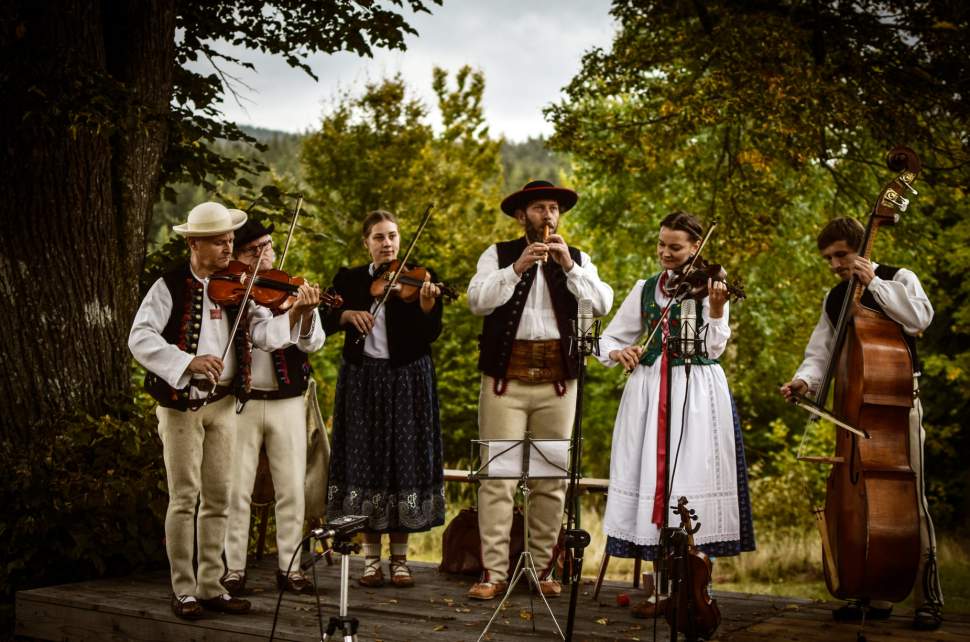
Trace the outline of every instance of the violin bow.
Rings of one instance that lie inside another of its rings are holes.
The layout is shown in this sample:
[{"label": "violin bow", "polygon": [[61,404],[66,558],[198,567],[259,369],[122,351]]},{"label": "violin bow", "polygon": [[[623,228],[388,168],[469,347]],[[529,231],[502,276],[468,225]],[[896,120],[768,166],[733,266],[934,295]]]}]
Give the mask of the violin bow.
[{"label": "violin bow", "polygon": [[[429,222],[434,203],[428,205],[423,215],[422,220],[403,257],[400,261],[398,270],[393,273],[389,282],[385,287],[384,294],[372,308],[371,314],[375,316],[388,299],[394,286],[397,282],[415,246],[418,239]],[[367,335],[361,335],[362,337]]]},{"label": "violin bow", "polygon": [[295,229],[297,221],[303,202],[303,195],[299,194],[297,203],[289,229],[287,237],[277,268],[278,269],[282,270],[283,266]]},{"label": "violin bow", "polygon": [[[254,265],[254,269],[239,307],[239,311],[235,319],[228,341],[221,358],[223,365],[227,358],[242,318],[245,313],[245,309],[250,297],[251,291],[255,283],[262,257],[267,247],[263,247]],[[214,393],[219,381],[212,382],[212,387],[208,392],[201,406],[193,410],[198,410],[206,406]]]},{"label": "violin bow", "polygon": [[[675,292],[664,308],[658,322],[650,333],[644,339],[642,334],[641,338],[635,345],[643,349],[650,344],[659,329],[661,328],[663,320],[667,317],[671,307],[674,303],[681,301]],[[711,237],[714,230],[719,223],[716,219],[711,225],[701,242],[700,246],[690,259],[683,271],[685,275],[693,271],[694,266],[699,259],[704,248]],[[629,374],[633,371],[626,371]]]}]

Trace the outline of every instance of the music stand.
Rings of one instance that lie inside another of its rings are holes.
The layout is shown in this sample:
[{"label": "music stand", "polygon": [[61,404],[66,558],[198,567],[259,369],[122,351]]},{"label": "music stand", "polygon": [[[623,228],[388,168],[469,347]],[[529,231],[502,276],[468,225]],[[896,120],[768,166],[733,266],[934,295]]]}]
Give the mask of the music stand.
[{"label": "music stand", "polygon": [[[526,431],[525,437],[520,440],[472,440],[473,449],[476,443],[488,453],[484,464],[473,473],[475,479],[518,479],[524,502],[523,521],[523,533],[524,547],[514,568],[507,590],[478,639],[481,642],[512,593],[519,580],[525,575],[530,585],[543,601],[561,638],[565,637],[547,599],[541,592],[538,575],[530,550],[529,539],[529,513],[530,479],[565,479],[570,475],[567,467],[570,439],[534,439],[530,431]],[[535,632],[534,611],[530,592],[530,609],[533,613],[532,624]]]}]

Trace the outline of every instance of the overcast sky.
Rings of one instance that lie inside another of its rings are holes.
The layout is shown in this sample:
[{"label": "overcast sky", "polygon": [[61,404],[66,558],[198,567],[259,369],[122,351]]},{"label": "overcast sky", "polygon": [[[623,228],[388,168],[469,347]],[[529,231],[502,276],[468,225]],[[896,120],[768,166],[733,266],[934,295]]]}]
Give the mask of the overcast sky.
[{"label": "overcast sky", "polygon": [[[578,71],[583,53],[593,47],[610,48],[615,25],[609,14],[609,0],[444,0],[444,6],[432,7],[433,15],[405,13],[406,19],[420,34],[406,37],[407,51],[376,50],[373,58],[362,58],[346,53],[314,56],[308,60],[320,82],[286,65],[282,58],[234,49],[233,54],[256,65],[256,71],[228,69],[251,89],[237,86],[242,99],[242,108],[229,97],[223,108],[227,118],[238,123],[298,133],[317,127],[326,107],[342,88],[357,93],[364,83],[400,73],[414,96],[423,100],[430,109],[436,106],[430,80],[433,66],[443,67],[452,76],[465,63],[484,72],[486,84],[484,100],[485,114],[491,133],[516,141],[553,132],[551,126],[543,120],[542,108],[561,97],[561,90]],[[211,71],[206,62],[196,68]]]}]

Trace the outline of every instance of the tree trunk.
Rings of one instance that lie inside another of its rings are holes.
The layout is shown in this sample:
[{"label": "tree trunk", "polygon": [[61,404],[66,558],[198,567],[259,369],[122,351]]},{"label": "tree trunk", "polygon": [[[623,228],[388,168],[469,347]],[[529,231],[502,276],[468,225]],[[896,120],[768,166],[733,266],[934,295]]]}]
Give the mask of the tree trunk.
[{"label": "tree trunk", "polygon": [[6,194],[0,203],[0,292],[5,305],[0,320],[0,432],[0,438],[25,438],[42,425],[51,426],[65,412],[101,413],[112,396],[130,393],[130,356],[125,341],[138,301],[138,279],[144,261],[145,237],[167,140],[167,121],[175,64],[175,0],[98,2],[21,0],[7,3],[0,11],[3,96],[0,109],[3,132],[0,144],[0,170]]}]

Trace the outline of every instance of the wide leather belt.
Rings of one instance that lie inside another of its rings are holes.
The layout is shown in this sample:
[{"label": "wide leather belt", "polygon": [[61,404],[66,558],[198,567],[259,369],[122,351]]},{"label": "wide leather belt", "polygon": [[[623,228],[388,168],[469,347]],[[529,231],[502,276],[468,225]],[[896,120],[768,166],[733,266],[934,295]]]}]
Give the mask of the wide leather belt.
[{"label": "wide leather belt", "polygon": [[[209,404],[216,402],[227,396],[231,391],[230,387],[227,386],[217,385],[211,396],[208,400]],[[192,399],[187,402],[187,408],[193,410],[201,408],[206,401],[203,397],[200,399]]]},{"label": "wide leather belt", "polygon": [[277,390],[266,390],[252,389],[246,395],[248,400],[277,400],[301,396],[301,393],[296,393]]},{"label": "wide leather belt", "polygon": [[547,383],[560,382],[566,380],[567,376],[563,361],[559,339],[538,341],[518,340],[513,341],[510,359],[505,378],[510,379],[515,379],[528,383]]}]

